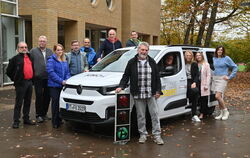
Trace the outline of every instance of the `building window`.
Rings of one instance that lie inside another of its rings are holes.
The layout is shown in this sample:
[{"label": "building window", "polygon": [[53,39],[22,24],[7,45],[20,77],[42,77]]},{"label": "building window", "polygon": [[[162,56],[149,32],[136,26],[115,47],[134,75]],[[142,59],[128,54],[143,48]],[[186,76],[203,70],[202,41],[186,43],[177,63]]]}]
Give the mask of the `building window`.
[{"label": "building window", "polygon": [[113,0],[106,0],[107,6],[110,10],[113,6]]},{"label": "building window", "polygon": [[6,0],[4,1],[0,1],[0,13],[3,14],[8,15],[12,15],[17,16],[18,12],[17,14],[17,4],[16,0]]}]

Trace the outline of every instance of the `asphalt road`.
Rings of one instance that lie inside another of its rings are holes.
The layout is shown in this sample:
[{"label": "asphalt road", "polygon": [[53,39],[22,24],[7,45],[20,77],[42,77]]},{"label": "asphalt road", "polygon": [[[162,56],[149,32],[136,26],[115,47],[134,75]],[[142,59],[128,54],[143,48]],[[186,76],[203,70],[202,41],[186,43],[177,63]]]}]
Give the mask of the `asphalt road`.
[{"label": "asphalt road", "polygon": [[[200,123],[192,123],[190,115],[181,116],[167,119],[162,121],[162,137],[165,142],[163,146],[156,145],[150,135],[145,144],[138,144],[138,136],[133,136],[130,141],[125,145],[113,144],[113,127],[107,126],[94,128],[88,125],[65,123],[60,129],[53,129],[50,121],[32,126],[25,125],[21,124],[19,129],[11,129],[12,121],[14,98],[14,92],[13,88],[4,88],[0,90],[0,158],[27,158],[31,157],[40,158],[49,158],[53,157],[66,158],[76,158],[80,157],[97,158],[153,158],[157,157],[172,158],[187,158],[191,157],[198,158],[246,158],[250,157],[250,109],[249,105],[250,101],[249,96],[250,96],[249,89],[245,90],[247,98],[229,106],[230,114],[229,120],[225,121],[217,121],[210,117],[205,119]],[[34,100],[32,101],[31,118],[34,118]]]}]

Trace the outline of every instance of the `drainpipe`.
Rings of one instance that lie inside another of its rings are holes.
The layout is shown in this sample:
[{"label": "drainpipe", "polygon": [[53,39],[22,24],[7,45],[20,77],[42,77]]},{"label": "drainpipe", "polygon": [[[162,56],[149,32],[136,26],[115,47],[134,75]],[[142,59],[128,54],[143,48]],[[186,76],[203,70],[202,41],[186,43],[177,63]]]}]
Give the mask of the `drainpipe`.
[{"label": "drainpipe", "polygon": [[2,16],[0,12],[0,86],[3,87],[3,56],[2,41]]}]

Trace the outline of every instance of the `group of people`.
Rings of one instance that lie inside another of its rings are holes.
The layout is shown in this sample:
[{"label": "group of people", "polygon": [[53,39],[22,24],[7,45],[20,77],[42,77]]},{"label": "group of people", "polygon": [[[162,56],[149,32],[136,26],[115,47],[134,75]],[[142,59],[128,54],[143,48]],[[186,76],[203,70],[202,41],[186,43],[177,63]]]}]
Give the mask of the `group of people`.
[{"label": "group of people", "polygon": [[[211,71],[209,63],[204,60],[203,53],[199,52],[196,53],[195,58],[192,51],[185,51],[185,59],[186,65],[185,65],[188,82],[187,83],[187,96],[192,104],[192,121],[200,122],[207,113],[208,107],[208,99],[210,95],[210,91],[215,92],[215,97],[219,104],[220,111],[219,115],[214,118],[217,120],[227,120],[229,116],[229,112],[224,102],[223,97],[225,90],[227,86],[227,81],[235,77],[238,69],[236,64],[232,60],[230,57],[225,55],[225,48],[222,46],[218,46],[215,51],[213,59],[213,63],[214,71],[212,76]],[[197,114],[197,109],[198,101],[200,102],[200,113],[199,118]],[[231,72],[229,76],[229,69],[231,69]],[[210,83],[212,79],[212,85]]]},{"label": "group of people", "polygon": [[[64,47],[60,44],[54,45],[53,51],[47,47],[47,36],[40,36],[38,39],[38,47],[31,49],[29,53],[27,43],[23,42],[19,42],[16,50],[17,54],[9,60],[9,64],[7,68],[6,74],[14,83],[16,95],[15,101],[13,121],[12,127],[19,129],[22,105],[23,103],[23,123],[29,125],[34,125],[37,123],[42,123],[47,120],[52,120],[52,124],[53,128],[58,128],[63,123],[60,117],[59,110],[59,98],[60,92],[65,83],[68,78],[77,74],[88,71],[93,66],[104,57],[114,50],[123,47],[120,41],[116,36],[116,31],[112,29],[108,31],[108,37],[101,45],[97,54],[91,46],[91,42],[89,38],[85,38],[83,41],[83,45],[81,48],[79,40],[73,40],[71,43],[71,52],[65,53]],[[35,100],[35,104],[36,120],[31,120],[29,117],[33,86],[34,85],[36,99]],[[125,46],[137,46],[139,42],[138,37],[138,33],[132,30],[131,37]],[[51,106],[52,112],[52,118],[48,117],[47,113],[50,105],[50,101],[52,102]]]},{"label": "group of people", "polygon": [[[101,44],[98,55],[90,45],[90,39],[85,38],[83,42],[83,47],[80,47],[80,42],[76,40],[71,41],[71,52],[65,53],[64,47],[60,44],[54,45],[53,51],[46,47],[47,41],[46,36],[40,36],[38,40],[38,47],[31,49],[29,54],[26,42],[19,42],[17,46],[17,55],[10,59],[6,74],[14,83],[16,95],[12,128],[19,128],[22,105],[23,103],[23,123],[29,125],[34,125],[51,119],[47,115],[49,105],[51,99],[52,118],[52,124],[53,128],[59,128],[63,122],[60,116],[59,109],[59,98],[62,87],[66,84],[66,80],[72,76],[87,71],[97,62],[114,50],[122,47],[121,42],[117,39],[115,30],[111,29],[108,33],[108,38]],[[152,122],[152,132],[155,142],[160,145],[165,144],[161,137],[161,131],[160,122],[158,114],[158,110],[157,99],[162,95],[160,75],[156,62],[148,55],[149,45],[147,42],[141,42],[137,39],[138,35],[135,31],[131,31],[131,39],[129,39],[126,46],[137,46],[137,55],[128,62],[124,73],[116,92],[118,93],[127,86],[128,81],[130,84],[130,91],[134,99],[137,113],[138,130],[140,134],[139,143],[146,143],[148,133],[146,127],[146,107],[148,107]],[[198,52],[194,55],[191,50],[187,50],[184,55],[185,59],[185,67],[187,78],[187,97],[192,105],[192,120],[199,123],[206,113],[206,109],[208,102],[209,95],[211,90],[215,92],[215,96],[218,101],[220,110],[220,115],[215,117],[215,119],[228,120],[229,113],[223,99],[223,95],[229,80],[236,76],[237,66],[230,57],[226,56],[224,47],[220,46],[216,48],[213,60],[214,72],[212,77],[209,64],[205,61],[202,53]],[[36,121],[31,120],[29,116],[33,85],[34,85],[36,98],[35,102],[36,112]],[[170,55],[166,59],[166,67],[172,66],[174,57]],[[199,98],[201,103],[200,116],[197,115],[197,107]],[[229,69],[233,69],[231,73],[228,72]],[[212,79],[212,86],[209,85]]]},{"label": "group of people", "polygon": [[[197,52],[195,56],[191,50],[187,50],[184,55],[185,59],[185,67],[187,78],[187,96],[192,104],[192,121],[199,122],[205,116],[208,103],[208,99],[211,90],[215,92],[215,96],[218,101],[220,110],[220,115],[215,117],[215,119],[227,120],[229,116],[229,113],[223,99],[223,95],[227,85],[228,80],[232,79],[236,74],[237,70],[237,66],[230,57],[226,56],[224,47],[220,46],[216,48],[213,59],[214,67],[214,71],[212,79],[212,86],[210,86],[211,78],[211,74],[210,65],[204,59],[203,53]],[[148,107],[152,123],[152,133],[154,137],[154,141],[159,145],[163,145],[164,141],[161,137],[161,133],[160,122],[158,114],[158,106],[156,101],[162,93],[161,90],[161,82],[158,68],[156,62],[148,55],[149,47],[148,43],[142,41],[137,48],[137,54],[133,59],[129,60],[119,85],[115,92],[118,93],[125,89],[129,81],[130,85],[130,92],[134,98],[137,115],[138,130],[140,135],[139,143],[146,143],[148,133],[146,129],[146,107]],[[173,70],[173,55],[166,56],[165,68]],[[197,115],[197,107],[200,98],[201,106],[199,118]],[[231,73],[228,72],[229,69],[233,69]],[[175,73],[170,71],[168,72]]]}]

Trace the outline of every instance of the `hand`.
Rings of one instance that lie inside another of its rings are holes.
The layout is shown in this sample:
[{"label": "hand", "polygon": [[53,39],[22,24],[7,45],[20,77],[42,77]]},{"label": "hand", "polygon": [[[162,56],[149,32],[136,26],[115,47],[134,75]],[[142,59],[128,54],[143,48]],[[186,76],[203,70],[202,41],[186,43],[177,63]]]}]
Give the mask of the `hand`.
[{"label": "hand", "polygon": [[206,86],[205,85],[204,90],[208,90],[208,87]]},{"label": "hand", "polygon": [[227,81],[229,80],[229,77],[227,76],[223,76],[223,79]]},{"label": "hand", "polygon": [[121,88],[116,88],[115,92],[118,93],[123,89]]},{"label": "hand", "polygon": [[157,99],[160,97],[160,93],[157,93],[153,96]]},{"label": "hand", "polygon": [[98,57],[97,62],[100,62],[101,60],[101,58],[99,58]]},{"label": "hand", "polygon": [[89,70],[85,70],[82,72],[89,72]]},{"label": "hand", "polygon": [[65,85],[66,83],[66,81],[64,79],[62,82],[62,85]]},{"label": "hand", "polygon": [[195,83],[191,84],[191,88],[196,88],[196,83],[194,82]]}]

